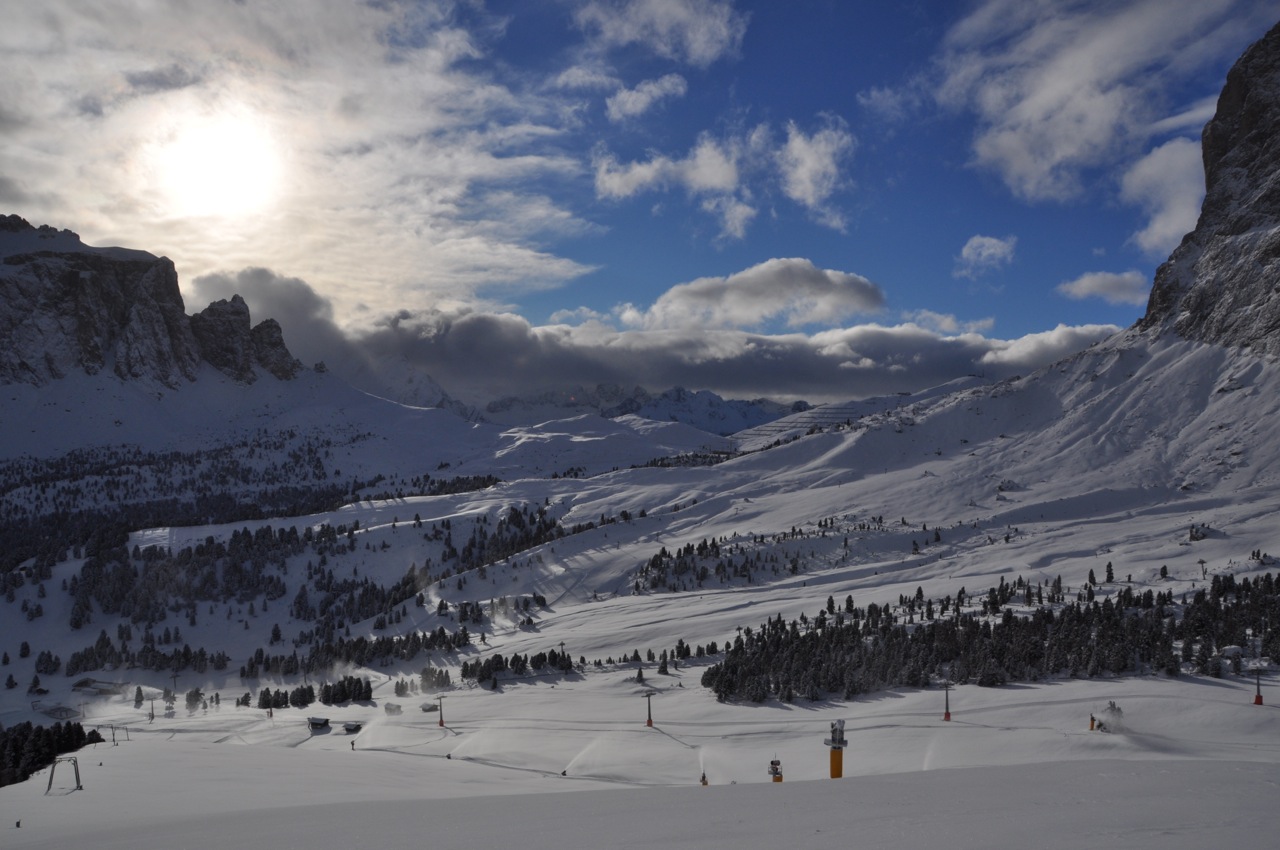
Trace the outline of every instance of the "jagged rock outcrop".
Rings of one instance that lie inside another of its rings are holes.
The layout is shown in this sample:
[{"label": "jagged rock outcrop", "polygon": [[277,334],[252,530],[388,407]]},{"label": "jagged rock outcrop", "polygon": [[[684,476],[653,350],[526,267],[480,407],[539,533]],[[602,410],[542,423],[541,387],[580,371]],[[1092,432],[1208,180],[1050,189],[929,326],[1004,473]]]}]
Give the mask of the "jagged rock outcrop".
[{"label": "jagged rock outcrop", "polygon": [[284,343],[281,328],[275,320],[269,319],[251,328],[249,309],[242,297],[236,294],[232,299],[213,302],[204,310],[190,317],[191,330],[199,346],[203,359],[225,374],[244,383],[251,383],[259,377],[255,367],[260,367],[278,378],[291,379],[301,370],[302,364],[292,357]]},{"label": "jagged rock outcrop", "polygon": [[266,319],[253,327],[250,333],[255,362],[265,370],[279,379],[286,380],[294,378],[303,368],[303,364],[290,353],[284,341],[282,328],[275,319]]},{"label": "jagged rock outcrop", "polygon": [[43,385],[78,371],[93,375],[107,368],[123,380],[150,379],[171,389],[196,379],[202,359],[239,381],[253,382],[261,369],[281,379],[293,378],[303,367],[287,350],[279,324],[269,319],[250,329],[248,308],[239,297],[216,303],[195,317],[187,317],[173,262],[141,251],[85,246],[73,232],[43,226],[37,229],[17,215],[0,217],[0,382]]},{"label": "jagged rock outcrop", "polygon": [[1235,347],[1248,347],[1260,354],[1280,354],[1280,23],[1246,51],[1229,72],[1213,118],[1203,129],[1202,144],[1207,193],[1196,229],[1190,233],[1157,272],[1147,310],[1138,325],[1142,330],[1172,331],[1187,339]]},{"label": "jagged rock outcrop", "polygon": [[237,294],[230,301],[220,300],[212,303],[204,310],[191,316],[190,321],[191,330],[200,347],[203,358],[220,371],[237,380],[248,383],[257,378],[252,368],[253,354],[250,336],[250,314],[246,303]]}]

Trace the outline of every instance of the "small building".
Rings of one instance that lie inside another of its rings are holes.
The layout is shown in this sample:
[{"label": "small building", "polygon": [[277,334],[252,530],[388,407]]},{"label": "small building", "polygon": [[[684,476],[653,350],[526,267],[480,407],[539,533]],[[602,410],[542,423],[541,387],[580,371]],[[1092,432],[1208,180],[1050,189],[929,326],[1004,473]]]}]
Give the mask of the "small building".
[{"label": "small building", "polygon": [[308,722],[309,728],[313,731],[330,728],[330,723],[328,718],[324,717],[309,717]]},{"label": "small building", "polygon": [[75,682],[71,688],[75,692],[92,696],[99,696],[106,697],[123,695],[127,693],[128,683],[102,681],[91,678],[84,678]]},{"label": "small building", "polygon": [[51,718],[58,721],[65,721],[82,716],[77,709],[61,705],[56,705],[50,707],[41,709],[42,713]]},{"label": "small building", "polygon": [[389,702],[384,704],[384,710],[387,715],[398,715],[402,713],[402,706],[398,704]]},{"label": "small building", "polygon": [[355,734],[361,731],[362,727],[362,723],[352,721],[348,721],[343,724],[344,731],[349,734]]}]

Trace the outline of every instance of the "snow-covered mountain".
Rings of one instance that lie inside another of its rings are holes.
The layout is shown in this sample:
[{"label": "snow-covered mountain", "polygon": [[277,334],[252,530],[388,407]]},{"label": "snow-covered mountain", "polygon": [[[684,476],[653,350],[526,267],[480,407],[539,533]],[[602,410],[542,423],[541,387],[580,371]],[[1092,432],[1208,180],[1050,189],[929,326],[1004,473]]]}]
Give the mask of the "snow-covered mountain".
[{"label": "snow-covered mountain", "polygon": [[744,400],[727,400],[709,391],[691,391],[677,387],[655,395],[640,386],[627,390],[617,385],[603,384],[591,389],[580,387],[565,391],[549,392],[526,398],[508,398],[491,402],[483,409],[484,420],[502,424],[524,425],[586,413],[594,413],[609,418],[633,415],[657,421],[680,422],[708,432],[725,436],[771,422],[781,417],[808,409],[809,405],[803,401],[785,404],[766,399]]},{"label": "snow-covered mountain", "polygon": [[[589,414],[520,427],[478,423],[361,394],[321,372],[243,382],[206,361],[171,389],[125,379],[116,367],[0,387],[0,445],[6,594],[0,639],[15,686],[0,693],[0,721],[7,726],[85,702],[91,717],[132,730],[142,745],[94,758],[115,789],[155,785],[164,756],[177,755],[213,789],[238,776],[226,812],[259,812],[264,789],[294,770],[309,786],[283,798],[324,826],[316,841],[332,847],[347,776],[358,801],[682,784],[765,783],[771,757],[803,780],[825,776],[830,722],[849,720],[851,775],[879,775],[908,799],[951,805],[926,770],[951,767],[960,788],[995,788],[1012,812],[1055,804],[1029,790],[1047,775],[1068,775],[1075,803],[1036,841],[1154,846],[1205,841],[1204,798],[1176,790],[1197,775],[1269,789],[1278,781],[1275,659],[1279,654],[1273,553],[1280,553],[1280,367],[1273,358],[1275,199],[1280,72],[1278,27],[1236,65],[1205,139],[1210,192],[1199,224],[1161,270],[1146,317],[1130,330],[1033,374],[991,384],[971,377],[930,391],[803,410],[724,440],[678,422]],[[905,672],[882,690],[819,688],[788,666],[753,673],[759,697],[721,699],[702,683],[763,635],[818,648],[849,619],[860,623],[858,651],[899,636]],[[828,847],[835,817],[789,818],[818,806],[722,788],[679,823],[760,806],[770,815],[727,841],[719,828],[696,831],[692,846],[739,846],[755,839]],[[66,823],[30,784],[0,792],[42,819],[30,846],[59,846],[88,837],[136,845],[123,790],[93,805],[70,793]],[[1041,669],[1028,660],[965,659],[958,645],[909,657],[907,640],[955,628],[959,645],[1026,623],[1050,624],[1092,646]],[[956,839],[956,817],[976,847],[1034,840],[966,791],[944,818],[899,811],[871,833],[897,842],[923,816],[933,827],[918,843]],[[262,695],[350,675],[370,678],[372,700],[259,711]],[[1259,797],[1213,790],[1214,830],[1233,843],[1266,843],[1275,830],[1255,815]],[[1100,659],[1095,642],[1111,622],[1146,610],[1162,649],[1130,643]],[[170,687],[201,690],[191,708],[152,718],[142,702]],[[351,737],[306,728],[305,716],[316,713],[361,726]],[[381,821],[342,808],[381,838],[406,838],[386,825],[405,812],[388,806]],[[184,830],[216,835],[193,799],[174,817]],[[1149,793],[1158,777],[1163,794],[1140,812],[1113,803]],[[251,705],[200,707],[208,692],[236,698],[250,691]],[[124,694],[87,695],[81,676],[124,686]],[[607,843],[590,818],[570,843]],[[1083,821],[1101,828],[1078,842],[1065,830]],[[1231,615],[1212,627],[1196,620],[1215,606]],[[494,842],[528,837],[493,826]]]},{"label": "snow-covered mountain", "polygon": [[105,370],[124,380],[146,380],[171,389],[194,380],[202,361],[239,382],[252,383],[262,371],[284,380],[295,376],[302,366],[286,349],[279,324],[270,318],[251,328],[248,309],[241,297],[216,302],[194,316],[187,317],[172,261],[141,251],[85,246],[74,233],[45,226],[36,228],[15,214],[0,219],[0,384],[22,383],[40,386],[76,373],[95,375]]},{"label": "snow-covered mountain", "polygon": [[1280,103],[1280,37],[1275,28],[1243,55],[1229,73],[1214,116],[1205,127],[1201,138],[1207,191],[1198,224],[1157,272],[1147,312],[1138,326],[1151,331],[1175,333],[1184,338],[1238,348],[1249,348],[1261,356],[1280,354],[1280,303],[1275,284],[1280,275]]},{"label": "snow-covered mountain", "polygon": [[455,399],[429,374],[400,353],[377,358],[370,362],[358,361],[329,367],[353,386],[377,396],[406,406],[428,408],[442,408],[468,420],[477,421],[482,418],[475,409]]}]

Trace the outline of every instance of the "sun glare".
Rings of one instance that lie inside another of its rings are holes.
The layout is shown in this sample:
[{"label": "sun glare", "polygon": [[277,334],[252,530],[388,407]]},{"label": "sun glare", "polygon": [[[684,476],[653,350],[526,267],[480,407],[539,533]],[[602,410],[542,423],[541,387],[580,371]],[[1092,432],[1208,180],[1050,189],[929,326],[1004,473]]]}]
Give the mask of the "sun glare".
[{"label": "sun glare", "polygon": [[264,211],[276,197],[281,180],[281,158],[275,141],[262,122],[245,116],[223,115],[182,123],[157,151],[155,164],[159,185],[171,213],[182,216],[205,216],[234,217]]}]

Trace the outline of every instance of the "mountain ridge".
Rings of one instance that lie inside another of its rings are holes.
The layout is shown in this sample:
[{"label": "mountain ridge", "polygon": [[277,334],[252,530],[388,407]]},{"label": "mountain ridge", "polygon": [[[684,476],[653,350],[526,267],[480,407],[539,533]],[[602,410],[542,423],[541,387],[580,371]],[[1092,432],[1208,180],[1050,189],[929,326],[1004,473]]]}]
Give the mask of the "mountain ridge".
[{"label": "mountain ridge", "polygon": [[253,382],[262,371],[284,381],[295,377],[302,367],[285,346],[282,331],[273,318],[251,327],[248,309],[242,298],[216,302],[194,316],[187,316],[173,261],[141,251],[85,246],[73,232],[33,226],[17,215],[0,218],[0,384],[25,383],[41,386],[78,371],[92,376],[105,370],[124,380],[147,380],[170,389],[196,380],[199,363],[206,362],[237,381]]},{"label": "mountain ridge", "polygon": [[1280,355],[1280,293],[1271,282],[1280,277],[1280,27],[1279,23],[1242,55],[1229,71],[1214,114],[1201,133],[1206,193],[1197,225],[1157,270],[1146,313],[1136,324],[1141,329],[1153,333],[1175,332],[1183,338],[1237,347],[1249,347],[1261,354]]},{"label": "mountain ridge", "polygon": [[727,436],[809,408],[808,402],[783,403],[762,398],[750,400],[725,399],[709,390],[692,391],[678,386],[656,394],[638,385],[629,390],[617,384],[600,384],[593,388],[580,387],[525,397],[509,397],[489,402],[478,415],[486,421],[509,425],[526,424],[590,412],[610,419],[631,415],[653,420],[680,422],[710,433]]}]

